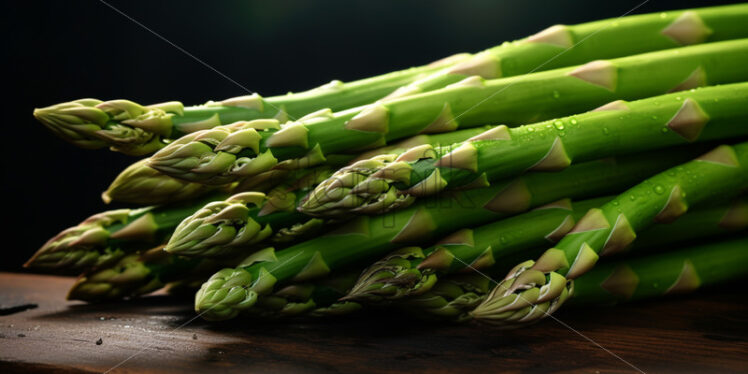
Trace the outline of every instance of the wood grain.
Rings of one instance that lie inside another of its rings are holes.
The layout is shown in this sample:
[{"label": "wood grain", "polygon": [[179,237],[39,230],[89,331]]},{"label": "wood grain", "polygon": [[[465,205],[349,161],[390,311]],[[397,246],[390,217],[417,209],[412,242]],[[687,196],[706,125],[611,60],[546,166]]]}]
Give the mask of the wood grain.
[{"label": "wood grain", "polygon": [[103,372],[121,363],[112,373],[148,372],[159,373],[183,372],[324,373],[506,372],[511,373],[629,373],[638,371],[622,360],[647,373],[671,373],[748,372],[748,290],[730,289],[613,308],[574,309],[562,310],[556,317],[579,333],[574,332],[558,322],[549,320],[523,331],[501,331],[478,325],[457,325],[426,323],[395,315],[381,316],[365,313],[337,320],[251,321],[211,324],[194,318],[190,302],[159,294],[133,301],[91,305],[64,301],[64,295],[73,278],[0,273],[0,309],[29,303],[39,305],[35,308],[0,317],[0,373],[33,371],[62,373]]}]

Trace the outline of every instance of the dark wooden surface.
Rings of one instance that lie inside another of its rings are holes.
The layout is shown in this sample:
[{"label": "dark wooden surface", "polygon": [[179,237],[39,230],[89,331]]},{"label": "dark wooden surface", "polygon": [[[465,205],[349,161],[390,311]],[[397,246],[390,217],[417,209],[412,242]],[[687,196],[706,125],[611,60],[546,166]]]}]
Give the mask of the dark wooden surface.
[{"label": "dark wooden surface", "polygon": [[64,301],[64,294],[73,281],[69,278],[0,273],[0,306],[5,314],[13,312],[7,308],[32,303],[39,307],[0,316],[0,372],[46,371],[59,373],[78,372],[104,372],[116,366],[111,372],[169,372],[338,373],[361,372],[367,373],[464,372],[484,373],[509,372],[629,373],[638,371],[624,361],[647,373],[665,373],[748,372],[748,290],[731,289],[613,308],[576,309],[562,310],[556,317],[577,332],[551,319],[523,331],[501,331],[478,325],[440,325],[391,316],[384,318],[365,313],[338,320],[235,322],[211,325],[194,317],[189,301],[158,295],[132,301],[95,305]]}]

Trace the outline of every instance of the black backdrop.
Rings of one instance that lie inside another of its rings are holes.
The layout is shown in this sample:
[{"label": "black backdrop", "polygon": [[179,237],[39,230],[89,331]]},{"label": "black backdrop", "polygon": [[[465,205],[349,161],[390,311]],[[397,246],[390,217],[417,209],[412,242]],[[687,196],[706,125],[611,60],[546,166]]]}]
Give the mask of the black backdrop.
[{"label": "black backdrop", "polygon": [[[128,98],[145,104],[178,99],[188,105],[245,94],[240,87],[196,61],[106,5],[96,0],[59,2],[4,1],[3,6],[3,63],[2,140],[2,253],[1,270],[20,270],[21,263],[51,235],[106,207],[99,199],[100,192],[133,159],[103,150],[91,151],[76,149],[51,135],[31,117],[32,108],[84,97],[104,99]],[[250,90],[269,95],[314,87],[332,79],[351,80],[420,64],[457,52],[480,50],[504,41],[526,36],[554,23],[575,23],[623,15],[644,0],[632,1],[529,1],[301,1],[110,1],[110,4]],[[728,2],[649,0],[633,12],[642,13]]]}]

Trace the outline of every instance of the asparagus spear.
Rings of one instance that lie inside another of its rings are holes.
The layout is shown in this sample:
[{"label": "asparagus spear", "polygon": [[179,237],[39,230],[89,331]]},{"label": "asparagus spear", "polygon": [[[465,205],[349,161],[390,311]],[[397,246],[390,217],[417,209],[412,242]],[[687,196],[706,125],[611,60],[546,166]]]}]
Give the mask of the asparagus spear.
[{"label": "asparagus spear", "polygon": [[[307,221],[307,217],[296,210],[297,203],[315,185],[333,173],[327,166],[306,170],[306,175],[292,182],[279,186],[267,194],[252,191],[235,194],[224,200],[210,202],[179,223],[164,250],[175,255],[194,257],[221,257],[232,256],[249,249],[253,245],[263,241],[279,229]],[[302,230],[304,226],[295,228],[297,233]]]},{"label": "asparagus spear", "polygon": [[220,261],[209,259],[192,259],[171,255],[163,251],[163,245],[156,247],[141,253],[130,253],[112,265],[82,274],[68,292],[67,299],[72,300],[80,300],[88,302],[96,302],[144,295],[155,291],[164,287],[167,283],[198,278],[204,279],[222,267],[239,263],[242,259],[232,259]]},{"label": "asparagus spear", "polygon": [[422,67],[413,68],[347,83],[335,80],[322,86],[303,92],[264,98],[257,94],[237,97],[216,102],[210,101],[202,105],[185,107],[181,102],[175,101],[151,105],[143,105],[127,100],[117,100],[103,101],[89,98],[58,104],[34,110],[34,115],[40,122],[61,138],[79,147],[91,149],[105,148],[131,155],[144,155],[159,149],[169,142],[185,134],[199,130],[243,120],[274,118],[283,122],[289,119],[294,119],[323,108],[341,110],[380,99],[402,85],[410,83],[422,75],[434,72],[467,58],[469,54],[458,54]]},{"label": "asparagus spear", "polygon": [[576,198],[607,194],[617,191],[690,156],[689,150],[667,152],[657,156],[642,154],[614,160],[599,160],[575,165],[563,171],[554,173],[532,173],[483,189],[470,190],[430,201],[426,200],[409,208],[378,216],[359,216],[327,234],[276,252],[272,247],[255,253],[237,268],[221,270],[203,285],[196,297],[195,308],[205,319],[215,320],[233,318],[240,312],[250,309],[260,296],[271,293],[275,286],[291,280],[300,281],[319,277],[336,268],[382,255],[404,244],[416,244],[457,229],[489,222],[565,197]]},{"label": "asparagus spear", "polygon": [[128,167],[118,175],[106,191],[102,193],[102,199],[106,204],[113,201],[143,205],[153,205],[193,199],[207,194],[219,188],[218,186],[212,186],[184,181],[167,176],[146,165],[147,159],[142,159]]},{"label": "asparagus spear", "polygon": [[288,285],[271,294],[258,299],[257,303],[247,312],[251,317],[279,318],[301,316],[337,316],[351,313],[361,309],[361,304],[350,301],[339,301],[350,289],[355,282],[359,269],[343,271],[312,282],[305,282]]},{"label": "asparagus spear", "polygon": [[[298,204],[307,193],[321,181],[330,177],[333,168],[325,166],[312,169],[305,169],[295,172],[291,182],[277,188],[266,195],[253,192],[240,193],[223,201],[214,201],[184,220],[175,231],[166,248],[168,252],[185,256],[210,257],[232,255],[252,244],[260,241],[275,231],[277,243],[297,239],[309,231],[319,227],[322,221],[316,219],[307,220],[305,216],[295,211]],[[482,130],[476,128],[435,135],[424,135],[410,138],[393,146],[371,151],[378,153],[390,153],[393,158],[406,147],[416,144],[438,145],[461,141],[477,134]],[[256,235],[247,237],[248,233],[256,233]]]},{"label": "asparagus spear", "polygon": [[393,98],[444,87],[471,75],[480,75],[486,78],[505,77],[578,64],[596,59],[611,58],[705,42],[734,39],[748,36],[748,30],[744,26],[748,16],[748,6],[738,5],[706,8],[631,16],[567,26],[556,25],[527,38],[491,48],[472,57],[467,54],[456,55],[428,65],[344,84],[338,81],[301,93],[265,98],[255,94],[189,108],[176,101],[160,105],[144,106],[125,100],[101,101],[93,99],[78,100],[36,110],[34,114],[46,126],[63,139],[84,148],[102,148],[108,146],[117,151],[141,155],[154,151],[170,141],[190,132],[236,121],[264,118],[295,119],[325,107],[337,111],[372,102],[386,96]]},{"label": "asparagus spear", "polygon": [[[675,293],[688,293],[704,287],[732,281],[746,276],[746,266],[748,266],[748,239],[743,237],[730,239],[657,254],[652,254],[632,259],[626,259],[604,262],[574,281],[574,286],[569,303],[576,306],[593,305],[609,305],[625,302],[637,301]],[[470,312],[486,298],[495,282],[484,274],[466,274],[452,275],[441,279],[427,292],[400,300],[397,305],[422,318],[427,317],[463,322],[472,319]]]},{"label": "asparagus spear", "polygon": [[[364,271],[346,299],[376,303],[386,300],[394,300],[426,292],[443,277],[450,274],[476,270],[481,271],[498,263],[506,263],[507,258],[517,255],[529,256],[526,251],[559,239],[573,227],[575,222],[591,208],[596,208],[611,200],[611,196],[572,203],[567,199],[503,220],[472,229],[463,229],[447,236],[429,248],[407,247],[393,252]],[[748,199],[740,199],[730,204],[724,204],[696,209],[669,225],[658,225],[645,231],[635,243],[635,248],[649,248],[713,236],[719,236],[748,228]]]},{"label": "asparagus spear", "polygon": [[607,255],[621,251],[634,241],[638,232],[648,227],[655,222],[672,222],[686,212],[690,206],[711,199],[732,195],[748,187],[748,142],[733,146],[723,145],[689,162],[658,174],[633,187],[600,208],[592,209],[553,248],[549,249],[536,261],[526,261],[513,268],[506,277],[472,313],[474,318],[509,327],[517,327],[539,320],[559,308],[569,296],[574,280],[592,268],[600,255]]},{"label": "asparagus spear", "polygon": [[28,261],[24,266],[35,270],[59,273],[79,273],[84,270],[107,265],[119,260],[128,252],[148,249],[166,240],[180,221],[208,202],[226,197],[224,194],[217,193],[198,200],[159,207],[149,207],[137,209],[121,209],[108,211],[93,215],[77,225],[64,230],[46,242]]},{"label": "asparagus spear", "polygon": [[527,170],[560,170],[576,162],[614,155],[661,148],[671,145],[730,138],[748,135],[748,105],[748,83],[737,83],[657,96],[632,102],[616,101],[591,112],[510,129],[504,126],[496,127],[463,143],[441,148],[422,146],[411,150],[394,162],[368,162],[364,168],[346,167],[337,172],[315,190],[301,207],[304,213],[323,216],[344,213],[376,213],[380,210],[390,210],[383,202],[394,195],[404,199],[403,194],[415,197],[436,194],[445,189],[486,185],[491,181],[519,174]]},{"label": "asparagus spear", "polygon": [[222,184],[267,170],[280,161],[291,167],[300,168],[325,161],[326,154],[348,152],[363,147],[380,146],[388,141],[420,133],[442,132],[489,123],[521,124],[585,111],[616,99],[636,99],[703,85],[707,81],[711,84],[736,82],[748,79],[748,70],[742,68],[748,56],[748,39],[742,39],[680,48],[591,63],[581,66],[566,68],[502,79],[486,80],[470,78],[446,88],[412,96],[375,103],[363,108],[356,108],[340,112],[321,111],[280,127],[279,122],[259,121],[241,122],[189,134],[173,142],[151,157],[149,166],[174,177],[207,184]]},{"label": "asparagus spear", "polygon": [[457,82],[469,75],[478,75],[487,79],[512,76],[584,63],[592,60],[613,58],[709,41],[725,40],[745,37],[743,24],[748,18],[748,7],[744,4],[722,7],[703,8],[690,10],[629,16],[603,20],[570,26],[560,25],[552,26],[530,37],[491,48],[443,70],[427,76],[399,89],[387,97],[396,97],[438,89]]}]

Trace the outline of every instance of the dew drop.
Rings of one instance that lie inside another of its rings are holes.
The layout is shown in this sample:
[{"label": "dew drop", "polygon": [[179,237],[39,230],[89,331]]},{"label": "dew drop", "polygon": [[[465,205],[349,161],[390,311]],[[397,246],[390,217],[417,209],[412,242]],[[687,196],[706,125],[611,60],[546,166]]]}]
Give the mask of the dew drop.
[{"label": "dew drop", "polygon": [[663,12],[659,14],[660,18],[665,19],[663,18],[667,18],[667,13]]},{"label": "dew drop", "polygon": [[637,198],[636,197],[634,194],[630,194],[632,195],[629,195],[630,200],[633,201]]},{"label": "dew drop", "polygon": [[616,206],[620,205],[619,204],[618,200],[612,200],[611,203],[612,205]]},{"label": "dew drop", "polygon": [[559,99],[561,95],[560,95],[559,91],[555,90],[552,93],[553,98],[555,99]]},{"label": "dew drop", "polygon": [[668,131],[669,131],[667,127],[663,127],[661,130],[662,133],[668,133]]},{"label": "dew drop", "polygon": [[575,125],[579,122],[575,119],[573,117],[570,121],[570,123],[573,125]]},{"label": "dew drop", "polygon": [[528,127],[527,130],[529,132],[533,132],[536,130],[532,127]]},{"label": "dew drop", "polygon": [[652,118],[650,119],[657,120],[658,118],[658,116],[654,115],[650,117]]},{"label": "dew drop", "polygon": [[564,125],[562,121],[558,120],[556,120],[553,124],[558,130],[562,130],[564,129]]},{"label": "dew drop", "polygon": [[605,126],[602,130],[602,131],[604,135],[608,135],[610,132],[608,128],[606,127]]},{"label": "dew drop", "polygon": [[654,187],[654,192],[658,194],[660,194],[664,193],[665,190],[664,189],[661,185],[658,185]]}]

